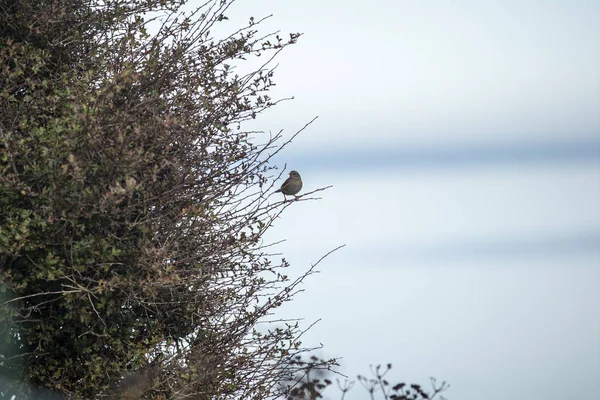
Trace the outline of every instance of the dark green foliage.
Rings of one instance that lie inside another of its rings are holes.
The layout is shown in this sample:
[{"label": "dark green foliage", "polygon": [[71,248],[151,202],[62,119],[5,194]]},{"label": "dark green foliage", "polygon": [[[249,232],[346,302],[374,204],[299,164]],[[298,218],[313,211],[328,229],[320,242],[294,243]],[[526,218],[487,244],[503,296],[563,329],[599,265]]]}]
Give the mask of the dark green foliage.
[{"label": "dark green foliage", "polygon": [[[162,398],[194,391],[266,396],[269,378],[250,380],[262,367],[266,373],[276,371],[277,359],[270,352],[277,348],[281,357],[297,348],[294,326],[262,336],[252,330],[257,320],[290,297],[289,290],[280,290],[266,302],[262,291],[286,280],[279,273],[271,282],[260,275],[275,269],[261,251],[258,240],[274,216],[263,202],[263,185],[268,181],[265,148],[252,143],[248,133],[236,129],[236,125],[274,104],[263,94],[271,85],[272,70],[259,70],[245,76],[232,76],[228,62],[259,51],[277,51],[296,40],[297,34],[284,43],[279,37],[260,42],[249,27],[223,40],[211,40],[208,29],[222,17],[230,2],[209,2],[189,20],[176,13],[180,2],[167,0],[90,2],[77,0],[0,2],[0,239],[0,293],[6,299],[0,309],[2,349],[0,372],[18,385],[24,382],[89,399],[105,392],[124,375],[149,368],[163,368],[147,396]],[[153,15],[163,15],[153,34],[148,33],[148,20]]]}]

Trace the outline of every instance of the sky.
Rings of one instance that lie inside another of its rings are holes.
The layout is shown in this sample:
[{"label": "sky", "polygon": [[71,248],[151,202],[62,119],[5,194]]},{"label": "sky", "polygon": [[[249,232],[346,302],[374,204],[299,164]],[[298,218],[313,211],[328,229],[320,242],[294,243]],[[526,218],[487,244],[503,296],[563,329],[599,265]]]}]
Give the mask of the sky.
[{"label": "sky", "polygon": [[[300,2],[250,0],[234,3],[226,23],[234,29],[249,18],[274,14],[264,25],[264,31],[303,32],[302,38],[279,57],[272,98],[293,97],[246,126],[290,136],[316,116],[320,117],[274,160],[279,166],[300,171],[307,191],[333,184],[317,201],[302,201],[289,208],[268,234],[267,241],[287,240],[276,248],[291,262],[290,275],[299,275],[333,247],[347,245],[318,264],[321,272],[305,281],[303,293],[279,312],[286,317],[303,317],[306,325],[321,319],[304,337],[305,345],[323,345],[322,356],[342,357],[340,370],[351,378],[369,374],[369,365],[393,363],[390,380],[427,383],[430,375],[451,384],[447,399],[475,400],[534,399],[556,400],[600,397],[600,110],[600,1],[398,1],[308,0]],[[368,395],[358,384],[347,399],[364,399]],[[331,389],[327,398],[335,399],[340,394]]]}]

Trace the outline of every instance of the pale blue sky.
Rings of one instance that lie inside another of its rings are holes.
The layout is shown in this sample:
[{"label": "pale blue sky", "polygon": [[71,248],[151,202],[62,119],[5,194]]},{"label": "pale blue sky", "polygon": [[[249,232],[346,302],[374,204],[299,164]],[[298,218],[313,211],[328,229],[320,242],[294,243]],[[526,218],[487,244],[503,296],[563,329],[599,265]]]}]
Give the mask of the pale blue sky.
[{"label": "pale blue sky", "polygon": [[235,16],[275,14],[267,28],[304,32],[299,44],[281,56],[275,93],[282,96],[295,95],[297,99],[270,113],[270,119],[279,126],[293,130],[315,114],[321,117],[320,125],[300,138],[296,146],[311,147],[321,143],[339,148],[349,146],[356,142],[430,142],[538,140],[596,135],[600,124],[597,105],[599,93],[600,21],[599,2],[493,1],[375,1],[371,2],[341,1],[315,1],[289,2],[259,0],[241,2],[233,9],[232,26],[243,19],[236,20]]},{"label": "pale blue sky", "polygon": [[[296,96],[246,127],[291,135],[316,115],[320,118],[276,159],[301,173],[307,190],[332,184],[321,201],[295,204],[268,234],[272,240],[287,239],[278,249],[292,262],[291,274],[298,274],[339,243],[348,245],[321,264],[322,273],[305,283],[305,292],[281,311],[284,316],[323,320],[304,336],[308,345],[323,343],[325,356],[344,356],[342,372],[368,374],[368,364],[393,362],[392,379],[426,382],[430,375],[452,383],[447,398],[465,400],[543,399],[550,400],[600,397],[600,29],[600,1],[318,1],[247,0],[235,4],[223,29],[236,27],[248,18],[274,14],[264,29],[305,33],[298,44],[281,54],[273,97]],[[367,398],[359,386],[350,399]]]}]

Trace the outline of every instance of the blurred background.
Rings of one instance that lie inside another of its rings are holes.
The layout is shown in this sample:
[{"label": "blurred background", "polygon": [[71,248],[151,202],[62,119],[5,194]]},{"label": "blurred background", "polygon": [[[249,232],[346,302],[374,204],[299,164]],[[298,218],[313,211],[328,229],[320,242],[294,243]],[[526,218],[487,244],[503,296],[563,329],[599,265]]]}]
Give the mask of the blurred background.
[{"label": "blurred background", "polygon": [[[304,336],[305,345],[324,345],[323,356],[342,357],[341,371],[353,378],[357,374],[369,375],[369,364],[393,363],[390,380],[426,383],[431,375],[451,383],[447,398],[465,400],[522,399],[581,399],[600,395],[600,1],[491,1],[307,0],[294,2],[259,0],[234,3],[225,26],[235,28],[249,18],[275,14],[261,29],[305,33],[298,43],[280,55],[273,98],[295,96],[246,127],[292,135],[317,114],[319,118],[276,158],[277,164],[300,171],[307,191],[333,184],[320,201],[298,203],[289,208],[268,236],[271,240],[288,239],[276,248],[291,262],[290,275],[299,275],[330,250],[341,244],[348,245],[319,264],[320,274],[306,281],[303,293],[281,310],[281,317],[304,317],[306,326],[320,317],[321,321]],[[367,394],[358,386],[347,399],[365,398]]]}]

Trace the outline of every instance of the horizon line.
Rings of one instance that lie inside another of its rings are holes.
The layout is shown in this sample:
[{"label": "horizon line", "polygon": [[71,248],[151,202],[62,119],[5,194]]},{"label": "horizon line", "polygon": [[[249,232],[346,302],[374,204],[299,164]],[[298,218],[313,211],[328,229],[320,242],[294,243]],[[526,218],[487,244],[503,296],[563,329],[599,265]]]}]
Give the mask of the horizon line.
[{"label": "horizon line", "polygon": [[[416,145],[400,146],[396,144],[371,148],[363,147],[330,153],[306,150],[295,155],[287,154],[285,159],[288,165],[302,165],[309,168],[320,167],[369,168],[385,166],[393,166],[401,168],[435,168],[453,166],[486,166],[512,164],[516,165],[529,164],[577,164],[593,162],[600,163],[600,138],[591,140],[561,141],[555,141],[544,143],[476,144],[448,145]],[[283,159],[284,155],[278,155],[276,159]]]}]

